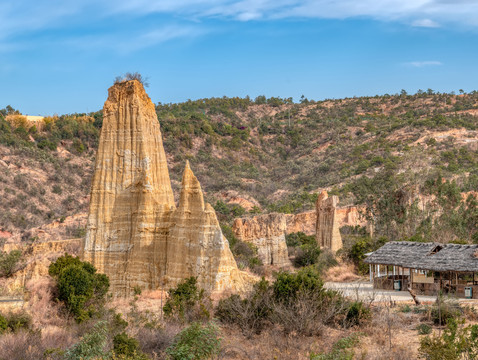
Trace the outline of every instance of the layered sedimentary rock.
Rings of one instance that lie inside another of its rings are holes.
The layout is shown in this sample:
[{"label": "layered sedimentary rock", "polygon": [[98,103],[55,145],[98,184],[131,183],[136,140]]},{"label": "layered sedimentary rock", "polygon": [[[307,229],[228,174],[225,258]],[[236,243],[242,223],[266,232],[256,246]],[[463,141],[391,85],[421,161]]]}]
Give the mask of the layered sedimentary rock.
[{"label": "layered sedimentary rock", "polygon": [[339,228],[339,224],[336,213],[337,211],[338,197],[336,196],[328,197],[327,191],[324,191],[319,194],[316,204],[317,219],[316,222],[316,238],[317,242],[320,247],[329,249],[335,252],[343,246]]},{"label": "layered sedimentary rock", "polygon": [[315,210],[305,212],[296,214],[287,214],[287,225],[286,232],[287,234],[299,232],[303,232],[307,235],[315,235],[316,229],[316,220],[317,216]]},{"label": "layered sedimentary rock", "polygon": [[171,226],[168,237],[167,258],[165,278],[165,284],[176,284],[186,277],[197,276],[199,287],[212,291],[217,290],[221,291],[233,288],[241,290],[245,289],[244,274],[238,270],[236,263],[229,246],[228,242],[223,235],[213,207],[204,201],[203,193],[199,182],[191,170],[188,161],[183,174],[179,205],[172,215],[171,220]]},{"label": "layered sedimentary rock", "polygon": [[233,230],[235,234],[240,240],[254,244],[258,250],[258,255],[264,265],[268,265],[285,266],[290,265],[285,237],[287,226],[287,214],[272,213],[270,214],[260,215],[250,218],[244,218],[236,219],[233,225]]},{"label": "layered sedimentary rock", "polygon": [[8,253],[14,250],[21,250],[22,256],[19,269],[10,277],[0,283],[0,288],[3,287],[8,291],[15,293],[21,293],[29,280],[35,280],[48,275],[48,271],[49,265],[59,257],[67,253],[77,256],[83,239],[76,238],[76,239],[49,241],[36,241],[31,244],[27,244],[19,242],[13,243],[7,243],[0,247],[0,250]]},{"label": "layered sedimentary rock", "polygon": [[200,284],[207,290],[238,289],[244,286],[243,279],[230,252],[227,241],[222,234],[214,212],[209,205],[204,205],[201,188],[187,165],[185,172],[179,208],[176,209],[159,125],[154,106],[139,81],[133,80],[116,84],[109,89],[109,95],[103,110],[104,117],[94,174],[83,257],[90,262],[101,272],[109,275],[112,293],[116,295],[128,295],[136,285],[143,289],[153,289],[173,286],[188,276],[197,276]]}]

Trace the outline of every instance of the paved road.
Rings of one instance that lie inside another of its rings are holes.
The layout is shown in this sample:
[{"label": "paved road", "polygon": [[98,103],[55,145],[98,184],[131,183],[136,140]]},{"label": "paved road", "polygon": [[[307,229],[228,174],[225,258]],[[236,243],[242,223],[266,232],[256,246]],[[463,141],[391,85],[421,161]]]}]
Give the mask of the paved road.
[{"label": "paved road", "polygon": [[5,309],[20,307],[24,306],[24,302],[23,298],[19,297],[11,297],[4,296],[0,297],[0,308]]},{"label": "paved road", "polygon": [[[386,302],[390,301],[399,302],[401,301],[406,302],[413,301],[411,295],[406,291],[392,291],[388,290],[374,289],[371,283],[367,282],[337,283],[339,282],[329,282],[325,283],[325,288],[336,290],[342,293],[346,297],[357,299],[367,302]],[[434,302],[437,298],[434,296],[425,296],[419,295],[417,297],[420,302]],[[478,300],[462,299],[458,299],[462,303],[478,304]]]}]

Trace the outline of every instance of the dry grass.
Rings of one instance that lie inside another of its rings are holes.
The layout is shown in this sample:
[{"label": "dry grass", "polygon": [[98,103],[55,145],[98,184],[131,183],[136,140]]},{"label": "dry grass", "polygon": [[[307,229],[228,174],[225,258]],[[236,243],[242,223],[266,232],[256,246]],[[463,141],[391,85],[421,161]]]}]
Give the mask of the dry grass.
[{"label": "dry grass", "polygon": [[361,276],[357,275],[357,274],[353,265],[349,263],[340,263],[336,266],[332,267],[328,269],[324,275],[324,280],[331,282],[347,282],[359,280]]},{"label": "dry grass", "polygon": [[49,277],[43,277],[38,279],[28,281],[26,285],[26,289],[29,295],[29,298],[27,310],[32,316],[32,324],[34,328],[42,328],[49,325],[59,327],[64,327],[66,324],[64,311],[62,311],[62,306],[53,300],[56,298],[54,280]]}]

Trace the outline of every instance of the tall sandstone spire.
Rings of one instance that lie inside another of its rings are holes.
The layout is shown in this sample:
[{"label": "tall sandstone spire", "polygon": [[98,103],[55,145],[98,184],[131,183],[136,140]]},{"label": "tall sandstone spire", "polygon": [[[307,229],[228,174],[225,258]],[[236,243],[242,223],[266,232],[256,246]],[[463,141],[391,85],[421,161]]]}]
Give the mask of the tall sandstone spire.
[{"label": "tall sandstone spire", "polygon": [[339,200],[337,196],[328,197],[328,193],[326,191],[322,191],[319,195],[316,204],[316,212],[317,216],[316,225],[316,241],[320,247],[329,249],[334,252],[342,248],[343,245],[340,233],[339,224],[337,216],[337,205]]},{"label": "tall sandstone spire", "polygon": [[[222,234],[213,209],[209,205],[205,205],[200,185],[187,164],[184,176],[179,208],[176,210],[159,124],[154,106],[140,82],[133,80],[116,84],[109,89],[109,95],[103,110],[104,116],[92,187],[86,237],[84,242],[83,253],[84,259],[91,262],[99,271],[109,275],[112,293],[118,296],[128,295],[136,285],[142,289],[154,289],[165,286],[170,287],[189,276],[197,276],[200,284],[208,290],[239,289],[244,286],[243,273],[239,272],[226,240]],[[219,266],[225,263],[229,266]],[[210,239],[217,239],[216,243]]]}]

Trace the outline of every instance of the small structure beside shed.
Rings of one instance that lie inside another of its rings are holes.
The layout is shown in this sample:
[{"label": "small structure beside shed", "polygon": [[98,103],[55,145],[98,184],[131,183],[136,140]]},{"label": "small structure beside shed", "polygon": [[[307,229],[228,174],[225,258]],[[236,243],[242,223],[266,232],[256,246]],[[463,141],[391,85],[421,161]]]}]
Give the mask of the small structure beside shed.
[{"label": "small structure beside shed", "polygon": [[440,290],[446,293],[452,293],[459,297],[473,298],[478,299],[478,279],[475,275],[478,271],[478,245],[470,245],[405,242],[389,242],[369,255],[364,262],[370,265],[370,278],[375,288],[394,290],[405,290],[409,288],[417,294],[428,295],[434,295]]}]

